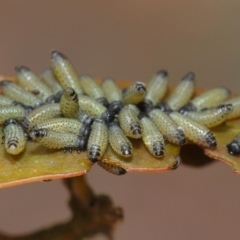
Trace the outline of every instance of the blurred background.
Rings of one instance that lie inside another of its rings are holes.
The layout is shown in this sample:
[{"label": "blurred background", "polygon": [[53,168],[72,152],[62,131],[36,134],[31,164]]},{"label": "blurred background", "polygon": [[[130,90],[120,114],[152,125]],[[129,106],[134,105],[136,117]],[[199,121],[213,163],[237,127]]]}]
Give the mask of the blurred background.
[{"label": "blurred background", "polygon": [[[227,86],[235,92],[240,93],[240,14],[240,2],[235,0],[201,1],[183,0],[179,1],[155,0],[144,1],[131,0],[114,1],[106,0],[99,1],[65,0],[24,0],[18,1],[0,0],[0,75],[14,75],[14,66],[24,64],[39,75],[50,63],[50,52],[54,49],[61,51],[71,59],[79,73],[87,73],[95,77],[111,77],[118,79],[147,82],[155,72],[161,69],[168,69],[171,85],[176,85],[183,75],[190,71],[195,71],[198,87],[211,88],[217,86]],[[197,168],[183,164],[175,171],[160,174],[130,173],[122,177],[113,176],[96,166],[88,173],[88,181],[97,193],[105,193],[110,195],[116,204],[124,209],[124,222],[116,228],[115,239],[162,239],[166,240],[179,239],[228,239],[232,240],[239,239],[240,205],[240,196],[239,192],[240,176],[234,175],[230,167],[220,162],[215,162],[204,167]],[[0,231],[14,235],[23,234],[37,230],[62,221],[67,221],[71,215],[67,207],[68,195],[60,180],[46,183],[37,183],[0,190]]]}]

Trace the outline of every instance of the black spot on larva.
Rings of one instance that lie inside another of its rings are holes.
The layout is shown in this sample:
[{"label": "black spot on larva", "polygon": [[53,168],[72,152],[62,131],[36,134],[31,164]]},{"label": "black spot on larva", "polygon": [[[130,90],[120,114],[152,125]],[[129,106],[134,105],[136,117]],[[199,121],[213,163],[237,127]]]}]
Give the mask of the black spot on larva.
[{"label": "black spot on larva", "polygon": [[158,109],[159,109],[164,112],[171,112],[172,110],[167,103],[163,102],[158,104],[154,107]]}]

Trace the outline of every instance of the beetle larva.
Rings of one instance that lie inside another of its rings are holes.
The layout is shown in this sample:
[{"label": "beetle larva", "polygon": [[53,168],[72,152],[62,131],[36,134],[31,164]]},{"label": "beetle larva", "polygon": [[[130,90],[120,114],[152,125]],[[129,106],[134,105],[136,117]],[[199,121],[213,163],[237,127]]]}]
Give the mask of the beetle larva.
[{"label": "beetle larva", "polygon": [[76,118],[79,110],[78,100],[78,96],[74,89],[70,88],[67,88],[65,89],[60,101],[60,107],[62,115],[69,118]]},{"label": "beetle larva", "polygon": [[201,124],[177,112],[171,112],[169,115],[184,131],[187,138],[194,143],[203,147],[214,148],[218,145],[217,144],[216,139],[214,135],[208,128]]},{"label": "beetle larva", "polygon": [[118,114],[122,107],[124,106],[123,101],[122,95],[122,91],[118,86],[113,79],[107,78],[103,80],[102,85],[101,85],[105,95],[110,105],[109,106],[109,110],[117,114]]},{"label": "beetle larva", "polygon": [[153,156],[158,157],[162,157],[164,156],[165,148],[164,140],[163,136],[158,129],[157,126],[153,123],[151,119],[145,116],[144,116],[140,118],[140,121],[142,129],[142,138],[145,145],[148,150]]},{"label": "beetle larva", "polygon": [[79,107],[88,115],[95,119],[100,118],[104,119],[106,122],[110,122],[113,118],[114,117],[114,113],[107,110],[107,108],[95,100],[91,98],[88,96],[82,95],[78,95],[78,99]]},{"label": "beetle larva", "polygon": [[29,106],[36,107],[41,105],[42,103],[42,101],[38,98],[18,85],[10,81],[5,80],[0,82],[0,86],[2,87],[3,94],[8,97],[11,98],[17,102],[19,102],[27,106]]},{"label": "beetle larva", "polygon": [[125,135],[129,137],[137,139],[141,138],[141,135],[142,131],[141,130],[141,126],[138,118],[135,112],[131,110],[131,108],[127,105],[125,105],[121,110],[119,113],[118,118],[120,125]]},{"label": "beetle larva", "polygon": [[105,152],[107,148],[108,144],[108,128],[105,122],[101,119],[97,119],[93,122],[91,132],[88,141],[87,146],[87,150],[89,159],[92,163],[96,162],[101,159]]},{"label": "beetle larva", "polygon": [[154,122],[158,129],[168,141],[178,145],[184,145],[186,142],[184,131],[180,128],[178,126],[168,115],[159,109],[152,109],[148,114],[152,121]]},{"label": "beetle larva", "polygon": [[228,151],[231,155],[235,155],[235,156],[240,154],[240,134],[238,134],[233,141],[232,141],[226,146]]},{"label": "beetle larva", "polygon": [[139,108],[135,105],[131,104],[129,104],[127,105],[130,110],[133,111],[136,116],[139,116],[140,112]]},{"label": "beetle larva", "polygon": [[71,152],[72,149],[77,149],[79,150],[80,143],[80,139],[78,135],[73,133],[67,133],[59,132],[47,129],[34,129],[29,132],[29,137],[30,135],[31,139],[40,143],[46,147],[52,149],[67,149]]},{"label": "beetle larva", "polygon": [[137,104],[141,102],[143,102],[142,101],[146,95],[146,88],[144,83],[140,82],[137,82],[135,83],[129,87],[123,90],[123,100],[125,104]]},{"label": "beetle larva", "polygon": [[190,118],[204,125],[209,128],[215,127],[225,122],[228,116],[232,112],[233,108],[232,104],[227,104],[225,105],[221,105],[217,107],[210,108],[203,111],[194,111],[186,112],[185,115]]},{"label": "beetle larva", "polygon": [[32,128],[35,129],[47,129],[59,132],[69,132],[74,133],[80,136],[88,136],[90,132],[89,127],[87,128],[85,128],[84,124],[83,124],[76,119],[64,118],[50,118],[52,119],[47,119],[37,124]]},{"label": "beetle larva", "polygon": [[54,72],[54,73],[63,89],[70,87],[74,89],[77,93],[78,94],[82,94],[83,92],[79,78],[77,73],[75,69],[72,64],[66,56],[61,53],[56,51],[52,51],[52,68]]},{"label": "beetle larva", "polygon": [[164,103],[159,103],[156,107],[162,110],[163,111],[167,111],[171,110],[175,111],[179,109],[183,106],[189,101],[193,94],[195,86],[195,77],[194,73],[191,72],[184,76],[180,82],[169,97],[168,97]]},{"label": "beetle larva", "polygon": [[167,71],[163,70],[161,70],[156,73],[150,81],[147,86],[147,93],[144,99],[144,102],[150,107],[154,106],[163,99],[163,98],[167,92],[168,86],[168,75]]},{"label": "beetle larva", "polygon": [[37,108],[36,108],[31,112],[23,117],[21,121],[23,126],[26,131],[28,131],[35,125],[47,119],[48,119],[61,116],[60,106],[61,105],[56,103],[54,104],[46,104]]},{"label": "beetle larva", "polygon": [[104,169],[109,172],[116,175],[123,175],[127,173],[127,171],[123,168],[116,164],[112,163],[105,162],[101,161],[98,161],[97,164]]},{"label": "beetle larva", "polygon": [[227,115],[226,119],[229,120],[234,119],[240,117],[240,97],[236,97],[236,98],[231,99],[224,102],[223,104],[232,104],[233,108],[233,110]]},{"label": "beetle larva", "polygon": [[6,120],[10,118],[14,118],[19,119],[23,117],[26,113],[25,109],[23,107],[17,106],[0,106],[0,124],[1,124]]},{"label": "beetle larva", "polygon": [[180,112],[183,113],[187,111],[198,111],[203,109],[217,106],[221,104],[228,99],[230,98],[231,92],[230,90],[224,87],[217,87],[219,88],[215,88],[203,93],[197,96],[187,104],[180,109]]},{"label": "beetle larva", "polygon": [[83,89],[84,92],[90,97],[94,99],[106,107],[108,107],[108,102],[106,98],[102,88],[101,87],[93,78],[88,75],[81,75],[80,78],[81,85]]},{"label": "beetle larva", "polygon": [[26,141],[25,134],[21,126],[16,119],[10,118],[3,123],[3,129],[2,127],[3,135],[3,141],[4,147],[7,152],[11,154],[16,155],[20,153],[25,149]]},{"label": "beetle larva", "polygon": [[42,82],[30,69],[24,66],[18,66],[14,68],[17,73],[18,82],[23,88],[32,93],[44,101],[50,96],[53,94],[49,87]]},{"label": "beetle larva", "polygon": [[53,94],[57,94],[59,92],[63,90],[55,76],[51,68],[46,69],[44,72],[43,72],[41,76],[41,80],[50,88],[53,93]]},{"label": "beetle larva", "polygon": [[126,157],[130,157],[132,154],[132,145],[131,143],[125,135],[123,131],[120,127],[118,122],[114,121],[109,124],[109,141],[110,145],[115,152],[119,155],[128,158]]}]

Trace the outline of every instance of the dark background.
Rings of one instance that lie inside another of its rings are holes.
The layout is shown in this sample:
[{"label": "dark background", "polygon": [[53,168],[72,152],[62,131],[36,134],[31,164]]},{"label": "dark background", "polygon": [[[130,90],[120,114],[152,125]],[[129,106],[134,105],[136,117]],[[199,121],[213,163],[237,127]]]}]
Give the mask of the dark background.
[{"label": "dark background", "polygon": [[[65,53],[74,63],[79,73],[88,73],[95,77],[112,77],[118,79],[147,82],[154,73],[163,68],[169,70],[171,85],[177,84],[180,78],[190,70],[196,73],[198,87],[210,88],[216,86],[226,86],[239,94],[240,64],[240,2],[232,0],[199,1],[183,0],[179,1],[135,0],[112,1],[108,0],[97,1],[31,0],[0,0],[0,75],[13,75],[15,66],[21,64],[28,66],[37,74],[50,65],[50,51],[55,49]],[[239,183],[240,176],[234,175],[230,167],[219,162],[200,168],[181,165],[177,171],[158,174],[130,173],[122,177],[115,177],[96,166],[88,173],[88,179],[97,193],[106,193],[112,196],[115,203],[124,208],[125,220],[116,230],[116,239],[161,239],[168,240],[177,239],[194,240],[207,239],[239,239],[240,205]],[[69,219],[71,214],[67,207],[68,193],[59,180],[46,183],[37,183],[0,190],[0,229],[10,234],[21,234],[36,230]]]}]

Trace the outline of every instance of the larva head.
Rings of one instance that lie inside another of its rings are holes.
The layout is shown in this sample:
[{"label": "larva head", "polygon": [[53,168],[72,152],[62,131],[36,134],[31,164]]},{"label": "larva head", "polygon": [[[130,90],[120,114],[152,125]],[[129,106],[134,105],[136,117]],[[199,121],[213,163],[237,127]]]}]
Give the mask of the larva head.
[{"label": "larva head", "polygon": [[2,129],[3,129],[9,125],[12,124],[19,125],[19,122],[15,119],[12,118],[8,119],[3,122]]},{"label": "larva head", "polygon": [[19,73],[23,74],[31,72],[29,68],[24,66],[16,66],[15,69],[16,72]]},{"label": "larva head", "polygon": [[135,86],[135,91],[140,92],[146,92],[146,88],[144,83],[140,82],[136,82],[134,86]]},{"label": "larva head", "polygon": [[223,112],[231,112],[233,109],[233,105],[231,104],[224,104],[226,105],[222,105],[218,106],[218,109]]},{"label": "larva head", "polygon": [[210,148],[215,148],[217,146],[217,142],[215,137],[213,133],[212,132],[208,132],[205,137],[207,143]]},{"label": "larva head", "polygon": [[54,49],[51,53],[52,61],[65,60],[68,58],[63,54],[55,50]]},{"label": "larva head", "polygon": [[106,98],[104,97],[99,97],[101,98],[96,98],[97,101],[101,104],[107,108],[109,105],[109,104]]},{"label": "larva head", "polygon": [[181,114],[185,114],[187,112],[192,111],[196,111],[196,108],[191,102],[182,107],[179,111]]},{"label": "larva head", "polygon": [[157,76],[155,77],[160,77],[164,78],[168,77],[168,72],[165,70],[159,70],[155,75]]},{"label": "larva head", "polygon": [[115,114],[114,112],[107,110],[102,114],[101,119],[102,119],[107,123],[111,122],[114,118]]},{"label": "larva head", "polygon": [[115,113],[113,114],[118,114],[123,107],[124,105],[122,101],[113,101],[109,106],[108,110],[111,112]]},{"label": "larva head", "polygon": [[195,79],[195,74],[192,72],[190,72],[186,74],[182,79],[182,81],[194,81]]},{"label": "larva head", "polygon": [[240,153],[240,146],[238,142],[239,141],[234,140],[226,146],[228,151],[231,155],[239,155]]},{"label": "larva head", "polygon": [[167,103],[163,102],[158,104],[154,107],[158,109],[159,109],[164,112],[171,112],[172,110]]},{"label": "larva head", "polygon": [[73,88],[68,87],[68,89],[67,87],[64,91],[64,94],[66,97],[71,99],[72,98],[76,95],[76,93]]},{"label": "larva head", "polygon": [[172,170],[174,170],[178,168],[181,162],[181,160],[180,156],[177,156],[176,159],[176,163],[173,165]]},{"label": "larva head", "polygon": [[178,140],[178,144],[180,145],[184,145],[186,143],[186,139],[184,131],[180,128],[179,129],[178,127],[176,136]]},{"label": "larva head", "polygon": [[45,101],[45,103],[49,104],[50,103],[59,103],[60,101],[60,99],[61,97],[54,95],[52,95],[48,97]]},{"label": "larva head", "polygon": [[132,149],[130,144],[125,144],[121,146],[121,151],[123,156],[126,157],[130,157],[132,154]]},{"label": "larva head", "polygon": [[30,131],[29,134],[30,138],[33,140],[44,137],[45,135],[46,137],[47,131],[46,129],[34,129]]}]

